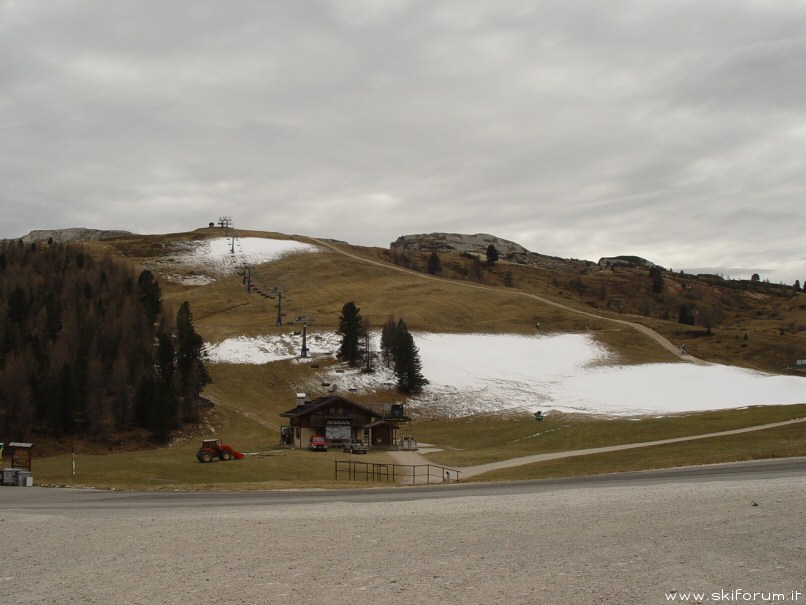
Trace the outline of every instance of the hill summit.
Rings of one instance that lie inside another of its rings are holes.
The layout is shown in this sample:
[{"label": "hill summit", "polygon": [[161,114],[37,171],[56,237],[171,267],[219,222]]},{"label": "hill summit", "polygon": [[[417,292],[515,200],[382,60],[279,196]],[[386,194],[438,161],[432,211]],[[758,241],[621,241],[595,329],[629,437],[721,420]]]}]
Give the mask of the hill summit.
[{"label": "hill summit", "polygon": [[43,230],[34,230],[21,238],[24,243],[30,243],[51,240],[57,243],[69,243],[85,241],[113,239],[134,234],[128,231],[116,230],[105,230],[82,228],[63,228],[65,229]]},{"label": "hill summit", "polygon": [[590,261],[552,257],[530,251],[518,243],[489,234],[430,233],[422,234],[402,235],[389,245],[392,252],[447,253],[470,254],[482,257],[486,254],[489,245],[493,245],[502,260],[528,266],[555,271],[577,273],[581,271],[598,271],[602,268]]},{"label": "hill summit", "polygon": [[425,252],[451,252],[481,254],[485,253],[489,245],[494,245],[500,255],[526,255],[530,252],[519,244],[493,235],[480,233],[474,235],[451,233],[431,233],[429,234],[419,234],[405,235],[398,237],[396,241],[390,244],[390,249],[407,250]]}]

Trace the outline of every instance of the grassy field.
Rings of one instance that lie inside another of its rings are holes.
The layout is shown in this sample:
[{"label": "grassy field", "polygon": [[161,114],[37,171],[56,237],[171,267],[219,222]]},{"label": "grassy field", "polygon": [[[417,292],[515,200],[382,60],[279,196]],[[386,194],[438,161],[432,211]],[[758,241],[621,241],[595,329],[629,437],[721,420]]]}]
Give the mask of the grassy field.
[{"label": "grassy field", "polygon": [[34,458],[33,471],[37,484],[142,490],[267,489],[277,489],[311,487],[350,487],[352,483],[342,479],[336,482],[334,474],[335,460],[359,460],[363,462],[388,463],[392,461],[386,452],[374,452],[359,456],[352,456],[335,449],[324,452],[310,452],[306,450],[281,450],[275,433],[244,415],[227,409],[219,409],[216,414],[217,436],[237,450],[247,454],[244,459],[225,462],[216,460],[207,464],[200,463],[194,458],[202,437],[210,435],[203,433],[190,435],[181,442],[172,446],[154,447],[135,452],[111,452],[103,454],[76,454],[76,474],[72,475],[72,456],[65,453],[45,458]]},{"label": "grassy field", "polygon": [[[413,423],[412,430],[419,442],[432,444],[445,449],[428,455],[429,459],[446,466],[471,466],[528,455],[652,441],[718,432],[777,422],[806,416],[806,404],[788,406],[769,406],[673,415],[657,417],[608,418],[558,413],[551,413],[538,423],[531,414],[504,416],[473,416],[450,420],[438,419]],[[806,427],[799,425],[799,429],[803,434],[802,444],[806,446]]]},{"label": "grassy field", "polygon": [[[278,432],[267,423],[269,411],[246,412],[218,406],[210,428],[227,443],[248,455],[244,460],[199,464],[194,457],[201,438],[211,433],[202,429],[170,447],[155,447],[140,451],[76,455],[76,473],[73,477],[71,456],[65,453],[34,460],[34,474],[38,484],[82,486],[122,489],[198,490],[209,489],[277,489],[311,487],[343,487],[366,486],[366,482],[350,482],[334,476],[336,460],[356,460],[361,462],[394,463],[387,451],[352,457],[335,448],[325,453],[279,449]],[[429,443],[444,450],[427,455],[432,463],[452,467],[469,466],[529,455],[703,434],[803,417],[806,413],[806,405],[759,407],[653,418],[608,419],[552,413],[539,423],[531,415],[479,416],[453,420],[415,420],[405,432],[414,434],[420,443]],[[705,439],[690,442],[585,456],[521,466],[477,476],[474,480],[515,480],[648,469],[726,461],[806,455],[806,430],[802,424],[737,435]]]},{"label": "grassy field", "polygon": [[495,471],[474,477],[473,481],[505,481],[578,476],[657,469],[747,460],[779,458],[797,456],[806,456],[806,430],[803,425],[792,425],[736,435],[718,437],[682,443],[663,445],[549,461]]}]

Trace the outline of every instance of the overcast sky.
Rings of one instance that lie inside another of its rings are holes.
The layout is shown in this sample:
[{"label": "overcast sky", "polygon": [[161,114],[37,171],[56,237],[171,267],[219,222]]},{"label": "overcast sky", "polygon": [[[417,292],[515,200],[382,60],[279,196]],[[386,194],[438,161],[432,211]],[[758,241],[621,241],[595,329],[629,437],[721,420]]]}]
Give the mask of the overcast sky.
[{"label": "overcast sky", "polygon": [[619,254],[637,254],[669,268],[717,268],[733,278],[755,270],[772,281],[806,281],[806,4],[793,0],[541,1],[468,0],[76,1],[0,0],[0,237],[18,237],[34,229],[85,227],[156,233],[191,230],[230,215],[235,227],[335,238],[356,244],[386,246],[399,235],[437,231],[496,234],[543,254],[593,260]]}]

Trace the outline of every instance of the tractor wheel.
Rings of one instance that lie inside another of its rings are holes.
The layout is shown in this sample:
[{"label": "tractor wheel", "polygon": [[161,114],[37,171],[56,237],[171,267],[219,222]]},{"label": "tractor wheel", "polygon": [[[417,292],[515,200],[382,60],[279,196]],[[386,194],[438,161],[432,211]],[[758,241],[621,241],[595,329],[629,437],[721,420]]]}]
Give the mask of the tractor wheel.
[{"label": "tractor wheel", "polygon": [[220,459],[223,461],[229,461],[232,457],[232,455],[230,451],[225,450],[220,453]]},{"label": "tractor wheel", "polygon": [[211,462],[213,457],[210,451],[204,451],[197,454],[197,456],[200,462],[205,463]]}]

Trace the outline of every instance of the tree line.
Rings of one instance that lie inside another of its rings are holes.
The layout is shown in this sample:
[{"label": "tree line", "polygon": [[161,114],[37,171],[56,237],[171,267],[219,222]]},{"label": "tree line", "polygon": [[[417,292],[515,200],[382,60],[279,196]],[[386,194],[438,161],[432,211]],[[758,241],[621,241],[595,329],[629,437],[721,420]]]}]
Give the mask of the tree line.
[{"label": "tree line", "polygon": [[[422,374],[422,363],[419,356],[419,351],[404,321],[390,318],[383,327],[381,338],[381,353],[386,367],[393,367],[397,380],[397,387],[399,391],[410,394],[419,393],[428,382]],[[369,355],[369,344],[368,340],[369,326],[360,313],[360,309],[352,301],[344,304],[339,320],[339,332],[343,337],[337,357],[352,367],[356,367],[363,355]],[[364,340],[364,349],[361,348],[361,333],[368,335]]]},{"label": "tree line", "polygon": [[48,431],[58,437],[68,434],[107,436],[119,431],[142,427],[163,438],[180,423],[197,419],[199,394],[210,378],[203,363],[203,338],[195,332],[190,305],[185,301],[175,316],[163,309],[161,290],[155,277],[148,270],[136,275],[127,265],[109,256],[96,260],[79,246],[63,244],[25,244],[20,240],[0,241],[0,425],[0,437],[28,441],[34,431]]}]

